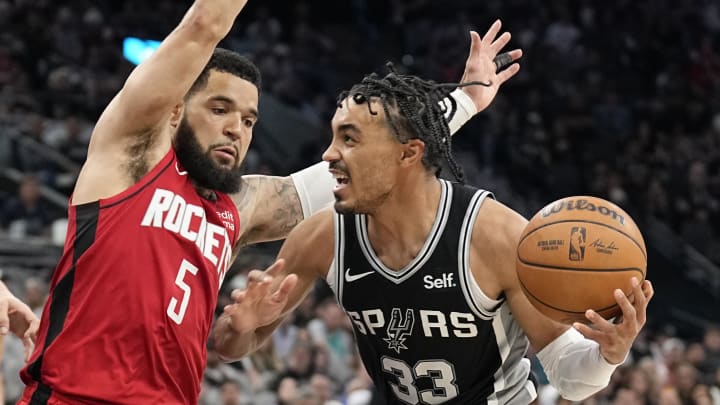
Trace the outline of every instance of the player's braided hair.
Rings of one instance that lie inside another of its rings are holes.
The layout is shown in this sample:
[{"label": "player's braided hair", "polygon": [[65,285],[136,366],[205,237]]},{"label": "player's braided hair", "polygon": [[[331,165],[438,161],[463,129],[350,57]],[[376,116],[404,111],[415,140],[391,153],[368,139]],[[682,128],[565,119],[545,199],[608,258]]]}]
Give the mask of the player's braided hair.
[{"label": "player's braided hair", "polygon": [[456,112],[457,105],[454,99],[450,98],[450,109],[447,120],[448,106],[442,100],[455,88],[470,85],[490,86],[492,84],[477,81],[462,83],[438,83],[428,80],[424,80],[416,76],[398,74],[392,63],[386,63],[389,73],[382,78],[376,73],[365,76],[361,82],[338,96],[337,107],[342,108],[342,100],[350,96],[356,104],[367,103],[369,113],[373,115],[378,113],[372,109],[370,101],[373,98],[379,99],[382,105],[389,124],[400,142],[405,143],[412,139],[421,139],[426,146],[422,162],[428,168],[434,168],[436,176],[439,176],[443,157],[447,162],[454,177],[460,182],[464,182],[464,175],[461,167],[452,156],[451,147],[451,137],[448,122]]}]

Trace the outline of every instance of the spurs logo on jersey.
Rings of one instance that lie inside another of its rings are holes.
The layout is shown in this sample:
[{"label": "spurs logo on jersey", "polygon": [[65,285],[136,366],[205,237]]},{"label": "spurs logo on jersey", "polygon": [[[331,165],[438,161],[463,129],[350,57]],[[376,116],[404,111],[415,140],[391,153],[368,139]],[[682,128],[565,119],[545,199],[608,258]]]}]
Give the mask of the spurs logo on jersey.
[{"label": "spurs logo on jersey", "polygon": [[[156,189],[149,205],[141,222],[141,226],[161,228],[176,234],[195,244],[205,258],[211,262],[216,268],[221,285],[230,262],[232,245],[226,228],[212,223],[207,220],[204,208],[196,205],[187,203],[183,197],[170,191],[162,189]],[[227,219],[232,220],[232,214],[226,211],[222,217],[227,227]]]},{"label": "spurs logo on jersey", "polygon": [[398,308],[393,308],[390,322],[386,330],[388,338],[382,339],[389,344],[389,349],[394,350],[399,354],[401,349],[408,349],[404,344],[407,336],[412,334],[412,332],[415,320],[414,313],[411,309],[406,309],[406,314],[404,319],[402,319],[401,310]]},{"label": "spurs logo on jersey", "polygon": [[[400,349],[407,349],[404,344],[405,340],[413,334],[416,316],[415,311],[419,314],[420,324],[422,331],[422,336],[429,338],[439,337],[444,338],[454,337],[459,338],[471,338],[477,336],[478,331],[475,323],[476,317],[471,313],[452,312],[446,315],[444,312],[435,310],[419,310],[409,309],[405,310],[405,319],[401,316],[402,310],[398,308],[393,308],[390,315],[390,321],[386,327],[387,338],[383,338],[391,348],[399,353]],[[377,335],[376,330],[385,327],[385,315],[381,309],[371,309],[358,312],[352,311],[347,312],[359,332],[364,335]]]}]

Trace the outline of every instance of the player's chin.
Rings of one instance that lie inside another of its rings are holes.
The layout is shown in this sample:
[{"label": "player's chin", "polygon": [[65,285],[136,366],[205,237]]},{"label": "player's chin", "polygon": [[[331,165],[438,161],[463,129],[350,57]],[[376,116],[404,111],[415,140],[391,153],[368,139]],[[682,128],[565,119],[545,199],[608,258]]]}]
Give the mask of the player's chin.
[{"label": "player's chin", "polygon": [[334,210],[335,208],[336,213],[341,214],[347,215],[348,214],[352,214],[355,212],[354,207],[354,205],[349,202],[349,201],[338,198],[337,194],[334,196],[336,197],[336,201],[334,205]]}]

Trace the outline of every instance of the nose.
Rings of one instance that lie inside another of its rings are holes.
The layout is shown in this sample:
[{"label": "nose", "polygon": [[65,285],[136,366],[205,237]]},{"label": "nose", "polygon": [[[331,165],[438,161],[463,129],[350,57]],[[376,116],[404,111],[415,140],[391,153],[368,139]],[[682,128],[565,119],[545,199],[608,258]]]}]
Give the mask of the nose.
[{"label": "nose", "polygon": [[340,154],[338,150],[334,147],[334,143],[333,141],[323,153],[322,156],[322,160],[325,161],[330,162],[339,161],[340,159]]},{"label": "nose", "polygon": [[237,116],[229,117],[224,127],[223,134],[234,141],[241,137],[245,128],[243,125],[243,120],[242,116]]}]

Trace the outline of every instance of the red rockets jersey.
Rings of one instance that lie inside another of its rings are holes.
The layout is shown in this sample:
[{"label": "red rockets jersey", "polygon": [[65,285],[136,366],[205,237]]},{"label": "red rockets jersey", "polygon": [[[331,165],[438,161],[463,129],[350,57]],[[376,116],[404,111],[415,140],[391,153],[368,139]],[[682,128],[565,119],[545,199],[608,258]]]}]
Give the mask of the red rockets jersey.
[{"label": "red rockets jersey", "polygon": [[90,203],[69,207],[69,224],[63,255],[53,274],[49,299],[43,311],[37,346],[28,365],[20,373],[25,384],[41,383],[32,398],[38,403],[51,392],[53,397],[73,403],[158,404],[196,404],[206,360],[206,344],[213,320],[218,291],[231,260],[232,249],[239,236],[239,215],[229,195],[218,193],[216,201],[210,201],[199,196],[172,149],[158,165],[139,182],[116,196]]}]

